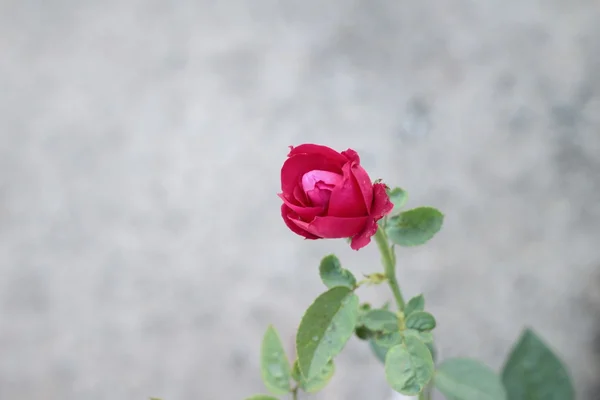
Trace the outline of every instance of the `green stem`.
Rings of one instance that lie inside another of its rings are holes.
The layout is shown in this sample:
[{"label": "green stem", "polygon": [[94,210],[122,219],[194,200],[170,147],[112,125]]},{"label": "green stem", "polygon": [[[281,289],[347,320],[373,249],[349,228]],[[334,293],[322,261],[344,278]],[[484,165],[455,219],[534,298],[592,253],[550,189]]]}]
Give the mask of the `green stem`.
[{"label": "green stem", "polygon": [[292,391],[292,396],[293,400],[298,400],[298,391],[299,387],[297,385]]},{"label": "green stem", "polygon": [[396,277],[395,268],[395,258],[393,254],[386,235],[384,231],[381,227],[378,227],[375,236],[375,240],[382,256],[382,262],[384,267],[384,271],[389,285],[392,291],[400,311],[404,311],[405,303]]},{"label": "green stem", "polygon": [[420,392],[418,396],[418,400],[431,400],[432,392],[432,388],[431,383],[424,388],[422,392]]}]

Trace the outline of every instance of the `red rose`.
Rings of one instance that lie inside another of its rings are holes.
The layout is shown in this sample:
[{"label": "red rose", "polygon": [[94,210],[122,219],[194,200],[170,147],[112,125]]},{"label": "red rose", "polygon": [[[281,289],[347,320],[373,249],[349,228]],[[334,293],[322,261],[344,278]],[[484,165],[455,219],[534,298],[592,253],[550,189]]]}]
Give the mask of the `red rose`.
[{"label": "red rose", "polygon": [[340,153],[328,147],[312,144],[304,144],[291,149],[281,171],[282,193],[278,194],[284,203],[281,208],[282,216],[287,226],[294,232],[308,239],[333,238],[352,238],[351,248],[357,250],[367,245],[377,229],[377,221],[390,212],[393,206],[387,194],[385,185],[381,183],[372,183],[367,173],[361,166],[358,154],[353,150],[349,149]]}]

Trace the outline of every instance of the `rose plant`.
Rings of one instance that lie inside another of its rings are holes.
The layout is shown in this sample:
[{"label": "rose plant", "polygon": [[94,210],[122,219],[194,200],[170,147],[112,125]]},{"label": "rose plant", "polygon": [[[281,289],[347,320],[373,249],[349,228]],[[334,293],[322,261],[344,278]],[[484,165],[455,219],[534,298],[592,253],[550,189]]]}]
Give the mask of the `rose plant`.
[{"label": "rose plant", "polygon": [[[261,375],[267,389],[275,396],[289,395],[298,400],[300,392],[314,393],[322,389],[334,374],[334,359],[352,336],[367,342],[375,355],[384,365],[385,377],[392,389],[400,393],[430,400],[434,387],[450,400],[573,400],[574,390],[565,366],[535,332],[526,328],[510,353],[500,375],[480,362],[466,358],[450,358],[437,363],[432,332],[436,326],[435,316],[426,311],[424,295],[417,295],[406,303],[396,277],[396,246],[413,246],[425,244],[441,229],[444,217],[442,213],[431,207],[421,207],[402,211],[408,194],[400,188],[391,189],[380,181],[372,182],[368,174],[360,164],[360,158],[356,151],[349,149],[340,153],[328,147],[314,144],[304,144],[291,149],[281,169],[281,216],[291,231],[307,239],[349,238],[351,249],[358,250],[369,244],[373,236],[381,254],[383,272],[370,275],[360,282],[349,270],[343,268],[336,255],[327,255],[321,262],[319,269],[320,276],[327,290],[315,299],[301,319],[296,336],[296,360],[290,365],[275,327],[269,326],[264,336],[261,351]],[[382,284],[389,284],[396,303],[395,311],[386,306],[375,307],[360,301],[356,292],[363,284]],[[277,400],[272,395],[255,395],[247,400]]]},{"label": "rose plant", "polygon": [[[507,358],[500,374],[478,361],[467,358],[450,358],[437,361],[433,333],[437,323],[435,317],[427,310],[424,296],[419,294],[406,301],[396,277],[396,248],[421,245],[434,237],[441,229],[445,216],[432,206],[403,210],[408,194],[401,188],[391,189],[379,180],[373,182],[362,166],[357,152],[350,149],[340,152],[317,144],[303,144],[291,149],[281,169],[281,215],[288,228],[296,234],[310,240],[347,238],[352,249],[358,250],[368,245],[373,237],[381,254],[382,272],[367,275],[359,282],[352,272],[342,267],[340,260],[333,253],[323,258],[319,267],[319,273],[326,290],[314,300],[302,317],[296,335],[296,358],[290,363],[274,325],[268,326],[261,345],[261,377],[270,395],[262,394],[251,396],[245,400],[276,400],[286,395],[298,400],[302,392],[315,393],[324,388],[335,373],[335,358],[353,336],[367,343],[374,355],[382,362],[386,380],[392,389],[402,394],[429,400],[435,388],[449,400],[573,400],[575,395],[569,374],[561,361],[532,329],[524,329]],[[376,306],[360,301],[357,292],[364,285],[377,285],[388,284],[395,300],[395,308],[388,305]]]}]

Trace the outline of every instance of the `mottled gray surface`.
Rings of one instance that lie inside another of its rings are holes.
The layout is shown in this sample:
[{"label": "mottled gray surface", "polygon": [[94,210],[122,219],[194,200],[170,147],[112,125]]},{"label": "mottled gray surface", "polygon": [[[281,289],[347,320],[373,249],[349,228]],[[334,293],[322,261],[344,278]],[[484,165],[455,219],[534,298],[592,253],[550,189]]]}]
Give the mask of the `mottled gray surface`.
[{"label": "mottled gray surface", "polygon": [[[258,367],[259,342],[267,323],[274,322],[291,346],[293,332],[305,307],[323,289],[315,271],[320,257],[334,250],[355,273],[376,271],[378,258],[374,247],[352,253],[344,241],[305,242],[287,230],[279,217],[278,174],[289,145],[309,141],[358,150],[371,176],[410,190],[410,205],[432,204],[447,213],[444,232],[426,247],[400,252],[400,277],[408,295],[424,291],[440,325],[437,330],[443,356],[463,355],[481,358],[497,369],[523,325],[532,325],[568,362],[582,399],[598,400],[590,391],[600,373],[592,348],[600,316],[600,9],[596,0],[423,1],[357,0],[152,1],[130,0],[84,1],[0,0],[0,398],[21,400],[144,399],[153,394],[168,399],[234,400],[262,390]],[[339,360],[337,376],[318,399],[360,400],[383,398],[387,392],[381,368],[362,344],[353,340]],[[372,301],[388,299],[387,291],[363,290]]]}]

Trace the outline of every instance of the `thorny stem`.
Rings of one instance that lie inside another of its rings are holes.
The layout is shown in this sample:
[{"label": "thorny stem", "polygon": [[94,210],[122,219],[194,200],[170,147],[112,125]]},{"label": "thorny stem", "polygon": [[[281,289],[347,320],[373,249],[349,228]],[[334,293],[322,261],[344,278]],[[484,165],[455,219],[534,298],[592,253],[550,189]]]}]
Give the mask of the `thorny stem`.
[{"label": "thorny stem", "polygon": [[389,285],[392,291],[397,304],[400,311],[403,311],[405,307],[405,303],[396,277],[395,266],[395,258],[383,228],[379,227],[378,228],[375,235],[375,240],[382,256],[382,262],[384,267],[384,271]]}]

